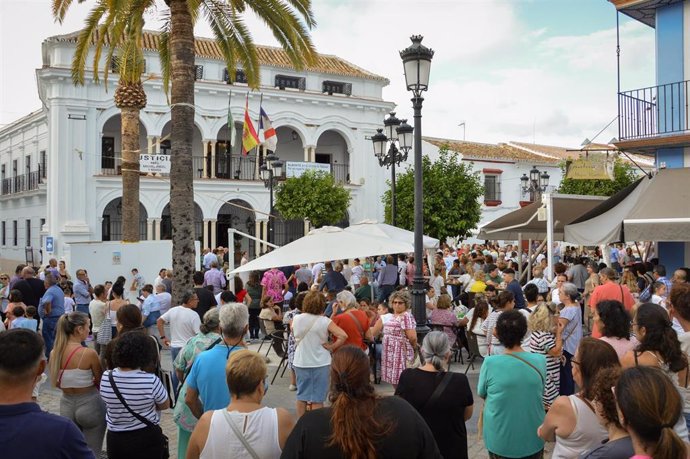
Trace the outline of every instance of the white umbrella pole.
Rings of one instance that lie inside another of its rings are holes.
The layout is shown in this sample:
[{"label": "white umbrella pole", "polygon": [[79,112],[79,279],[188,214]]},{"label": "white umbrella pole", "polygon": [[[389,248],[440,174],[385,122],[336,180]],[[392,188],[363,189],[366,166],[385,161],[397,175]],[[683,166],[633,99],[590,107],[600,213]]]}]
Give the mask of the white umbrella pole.
[{"label": "white umbrella pole", "polygon": [[547,261],[548,279],[549,283],[553,277],[553,249],[554,227],[553,204],[553,199],[551,193],[547,193],[542,197],[546,200],[547,232]]}]

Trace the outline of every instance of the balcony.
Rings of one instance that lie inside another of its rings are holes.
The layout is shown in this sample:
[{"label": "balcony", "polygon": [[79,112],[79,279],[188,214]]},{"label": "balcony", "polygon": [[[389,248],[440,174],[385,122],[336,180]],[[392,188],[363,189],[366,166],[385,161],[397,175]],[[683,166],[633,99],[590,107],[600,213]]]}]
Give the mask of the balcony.
[{"label": "balcony", "polygon": [[616,144],[617,148],[647,154],[653,154],[657,149],[690,146],[690,124],[688,118],[689,97],[688,90],[690,89],[688,80],[623,92],[619,93],[619,140]]},{"label": "balcony", "polygon": [[0,194],[2,196],[20,193],[39,189],[39,185],[45,181],[45,174],[39,165],[39,170],[16,176],[9,178],[2,179],[0,187]]},{"label": "balcony", "polygon": [[[212,165],[211,155],[207,157],[197,156],[192,156],[192,167],[194,179],[227,180],[257,181],[261,180],[258,174],[257,161],[256,155],[216,155],[215,177],[211,179]],[[121,154],[117,152],[111,157],[102,156],[100,174],[102,176],[121,176],[122,163]],[[331,172],[337,183],[350,184],[349,164],[337,164],[331,164]],[[166,178],[169,174],[155,174]],[[204,175],[204,162],[206,162],[206,175]],[[145,177],[146,173],[139,174]]]}]

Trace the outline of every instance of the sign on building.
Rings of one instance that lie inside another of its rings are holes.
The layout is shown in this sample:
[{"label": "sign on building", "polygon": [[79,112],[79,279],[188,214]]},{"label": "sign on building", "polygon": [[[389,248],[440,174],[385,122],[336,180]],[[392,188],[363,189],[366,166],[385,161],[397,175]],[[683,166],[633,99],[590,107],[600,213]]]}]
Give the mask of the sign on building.
[{"label": "sign on building", "polygon": [[164,173],[169,174],[171,165],[170,159],[170,155],[160,154],[162,155],[142,154],[140,156],[140,171],[146,173]]},{"label": "sign on building", "polygon": [[45,240],[45,244],[46,252],[49,253],[53,253],[54,251],[54,238],[51,236],[47,236]]},{"label": "sign on building", "polygon": [[585,157],[567,163],[566,168],[566,178],[570,179],[587,180],[614,180],[613,170],[614,166],[614,159],[608,155],[598,154],[590,154]]},{"label": "sign on building", "polygon": [[286,171],[286,178],[299,177],[308,170],[316,170],[323,171],[327,173],[331,173],[331,168],[330,164],[325,164],[309,162],[288,161],[285,163]]}]

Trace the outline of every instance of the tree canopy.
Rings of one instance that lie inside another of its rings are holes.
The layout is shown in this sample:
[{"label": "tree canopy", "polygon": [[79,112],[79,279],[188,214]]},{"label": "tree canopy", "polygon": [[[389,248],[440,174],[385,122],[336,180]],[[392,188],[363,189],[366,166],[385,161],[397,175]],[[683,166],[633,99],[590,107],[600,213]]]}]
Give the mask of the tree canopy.
[{"label": "tree canopy", "polygon": [[561,164],[561,168],[563,172],[563,178],[558,189],[558,193],[566,194],[585,195],[611,196],[628,186],[636,180],[635,170],[632,165],[620,159],[616,159],[614,165],[614,180],[589,180],[571,179],[565,178],[566,167],[565,163]]},{"label": "tree canopy", "polygon": [[[462,162],[455,153],[449,152],[446,145],[439,150],[439,159],[433,163],[426,154],[422,161],[424,202],[423,206],[424,234],[434,237],[442,241],[449,237],[466,238],[477,225],[481,216],[481,206],[480,199],[484,192],[484,188],[477,173],[472,172],[471,165]],[[414,231],[414,169],[410,166],[404,173],[397,176],[396,191],[396,223],[399,227]],[[385,214],[386,222],[391,223],[391,190],[387,190],[382,199],[385,205]]]},{"label": "tree canopy", "polygon": [[350,191],[344,188],[343,184],[337,184],[331,174],[321,171],[310,170],[297,177],[289,178],[279,186],[276,196],[275,207],[285,219],[307,219],[316,227],[335,224],[343,219],[346,215],[351,198]]}]

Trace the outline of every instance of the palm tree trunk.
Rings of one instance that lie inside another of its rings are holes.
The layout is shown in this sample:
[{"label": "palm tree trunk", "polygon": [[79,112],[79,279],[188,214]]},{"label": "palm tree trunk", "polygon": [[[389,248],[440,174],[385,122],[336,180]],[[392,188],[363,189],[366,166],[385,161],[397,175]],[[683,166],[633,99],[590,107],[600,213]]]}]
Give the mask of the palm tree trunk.
[{"label": "palm tree trunk", "polygon": [[171,0],[171,38],[170,42],[171,56],[171,91],[172,113],[171,145],[172,149],[170,183],[170,210],[172,230],[173,288],[172,296],[175,302],[179,301],[184,291],[192,287],[192,277],[195,269],[194,232],[194,205],[192,151],[192,143],[194,123],[194,66],[195,60],[193,26],[192,18],[188,9],[186,0]]},{"label": "palm tree trunk", "polygon": [[139,151],[140,147],[139,138],[140,129],[139,122],[139,108],[121,107],[121,114],[122,169],[122,215],[123,219],[122,240],[126,242],[138,242],[140,238],[139,185]]}]

